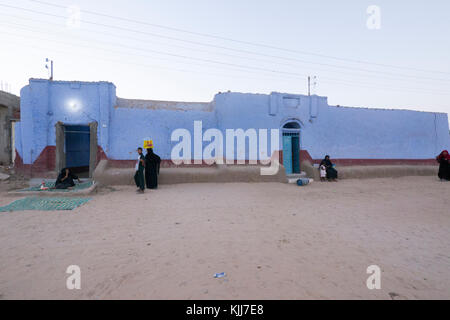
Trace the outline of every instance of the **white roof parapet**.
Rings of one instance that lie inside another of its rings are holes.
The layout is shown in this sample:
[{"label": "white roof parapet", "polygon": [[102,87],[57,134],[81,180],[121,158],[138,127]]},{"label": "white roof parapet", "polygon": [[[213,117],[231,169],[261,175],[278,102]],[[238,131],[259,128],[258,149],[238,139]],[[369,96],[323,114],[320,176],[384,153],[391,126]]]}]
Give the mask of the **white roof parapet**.
[{"label": "white roof parapet", "polygon": [[140,109],[157,110],[187,111],[195,111],[212,112],[214,108],[214,104],[211,102],[189,102],[169,101],[149,100],[131,99],[117,98],[117,103],[116,107],[119,108]]}]

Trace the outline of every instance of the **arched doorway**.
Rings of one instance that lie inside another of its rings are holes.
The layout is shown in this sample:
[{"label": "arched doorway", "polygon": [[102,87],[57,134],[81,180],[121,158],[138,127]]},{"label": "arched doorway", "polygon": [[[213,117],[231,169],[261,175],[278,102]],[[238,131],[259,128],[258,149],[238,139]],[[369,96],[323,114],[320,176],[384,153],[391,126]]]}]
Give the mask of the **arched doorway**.
[{"label": "arched doorway", "polygon": [[286,174],[293,174],[300,173],[300,130],[301,126],[297,121],[292,120],[285,123],[282,128],[282,134],[283,156],[283,164],[285,168]]}]

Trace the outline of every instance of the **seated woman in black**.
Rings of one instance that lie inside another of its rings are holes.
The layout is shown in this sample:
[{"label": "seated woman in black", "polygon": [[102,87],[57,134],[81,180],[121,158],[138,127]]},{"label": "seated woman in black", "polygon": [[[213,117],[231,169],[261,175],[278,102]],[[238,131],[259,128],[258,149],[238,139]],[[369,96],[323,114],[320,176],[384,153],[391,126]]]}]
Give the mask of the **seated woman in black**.
[{"label": "seated woman in black", "polygon": [[337,181],[338,175],[338,173],[336,169],[335,170],[331,161],[330,162],[330,157],[331,156],[327,155],[325,157],[320,164],[320,165],[324,165],[326,167],[327,179],[330,181]]},{"label": "seated woman in black", "polygon": [[450,156],[447,150],[445,150],[441,152],[441,153],[436,159],[439,164],[440,164],[439,168],[438,177],[442,180],[450,180]]},{"label": "seated woman in black", "polygon": [[58,189],[66,189],[75,186],[75,184],[74,179],[78,180],[79,183],[81,183],[80,179],[75,175],[67,168],[63,168],[58,176],[56,181],[55,184],[55,188]]}]

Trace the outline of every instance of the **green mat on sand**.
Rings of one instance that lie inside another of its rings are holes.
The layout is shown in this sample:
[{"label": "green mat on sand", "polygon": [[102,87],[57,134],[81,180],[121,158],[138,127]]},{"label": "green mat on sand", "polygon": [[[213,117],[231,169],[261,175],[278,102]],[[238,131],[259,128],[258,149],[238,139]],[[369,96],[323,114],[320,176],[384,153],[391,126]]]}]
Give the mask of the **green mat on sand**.
[{"label": "green mat on sand", "polygon": [[8,205],[0,208],[0,212],[22,211],[31,210],[45,211],[68,210],[72,210],[86,203],[92,199],[88,198],[48,198],[29,197],[15,201]]},{"label": "green mat on sand", "polygon": [[90,188],[93,184],[92,180],[87,182],[84,182],[80,184],[76,184],[72,189],[55,189],[55,183],[53,182],[47,182],[45,183],[45,187],[50,188],[47,190],[41,190],[39,186],[32,187],[20,190],[18,191],[23,192],[74,192]]}]

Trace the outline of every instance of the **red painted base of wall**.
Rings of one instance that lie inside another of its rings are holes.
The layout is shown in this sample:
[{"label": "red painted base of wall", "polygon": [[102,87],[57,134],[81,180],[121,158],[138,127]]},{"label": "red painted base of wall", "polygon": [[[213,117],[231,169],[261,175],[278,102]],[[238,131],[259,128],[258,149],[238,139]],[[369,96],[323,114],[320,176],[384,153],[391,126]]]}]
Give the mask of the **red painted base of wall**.
[{"label": "red painted base of wall", "polygon": [[[136,156],[136,160],[122,160],[108,159],[109,163],[109,166],[115,168],[130,168],[134,167],[137,161],[137,154]],[[172,160],[168,160],[162,159],[161,162],[161,168],[185,167],[209,167],[210,165],[203,161],[202,164],[185,164],[177,165],[172,162]]]},{"label": "red painted base of wall", "polygon": [[[436,159],[335,159],[331,158],[332,163],[341,166],[361,166],[368,165],[366,166],[383,165],[436,165]],[[300,150],[300,160],[302,161],[307,160],[314,164],[319,164],[324,159],[312,159],[312,158],[307,150]]]},{"label": "red painted base of wall", "polygon": [[[363,166],[386,165],[436,165],[436,159],[333,159],[332,157],[331,161],[335,164],[341,166]],[[300,150],[300,161],[308,161],[313,164],[319,164],[324,159],[313,159],[307,150]],[[279,151],[280,153],[280,163],[283,163],[283,151]]]},{"label": "red painted base of wall", "polygon": [[55,169],[56,151],[56,146],[47,146],[41,153],[37,159],[35,160],[33,164],[23,164],[23,160],[16,150],[16,156],[14,165],[17,171],[25,174],[31,172],[43,172],[52,171]]},{"label": "red painted base of wall", "polygon": [[[339,166],[368,165],[366,166],[381,165],[436,165],[435,159],[332,159],[332,162]],[[210,165],[204,161],[200,164],[187,164],[175,165],[171,160],[163,159],[161,162],[161,167],[164,168],[187,167],[209,167]],[[116,168],[130,168],[135,166],[137,160],[119,160],[109,159],[110,166]],[[312,158],[307,150],[300,150],[300,161],[305,161],[306,160],[313,164],[319,164],[323,159],[312,159]],[[283,152],[279,150],[279,162],[283,164]],[[244,165],[255,165],[254,163],[250,164],[248,160],[246,160]],[[256,165],[260,165],[262,164],[258,161]],[[236,160],[233,164],[237,164]]]},{"label": "red painted base of wall", "polygon": [[[344,166],[365,166],[386,165],[436,165],[436,159],[332,159],[332,162],[337,165]],[[320,164],[321,160],[314,160],[314,163]]]},{"label": "red painted base of wall", "polygon": [[[24,164],[23,160],[16,150],[16,156],[14,165],[17,172],[27,175],[38,173],[45,173],[51,171],[55,171],[56,163],[56,146],[47,146],[41,153],[37,159],[35,160],[33,164]],[[106,160],[108,159],[102,147],[98,146],[97,151],[97,163],[102,160]]]}]

